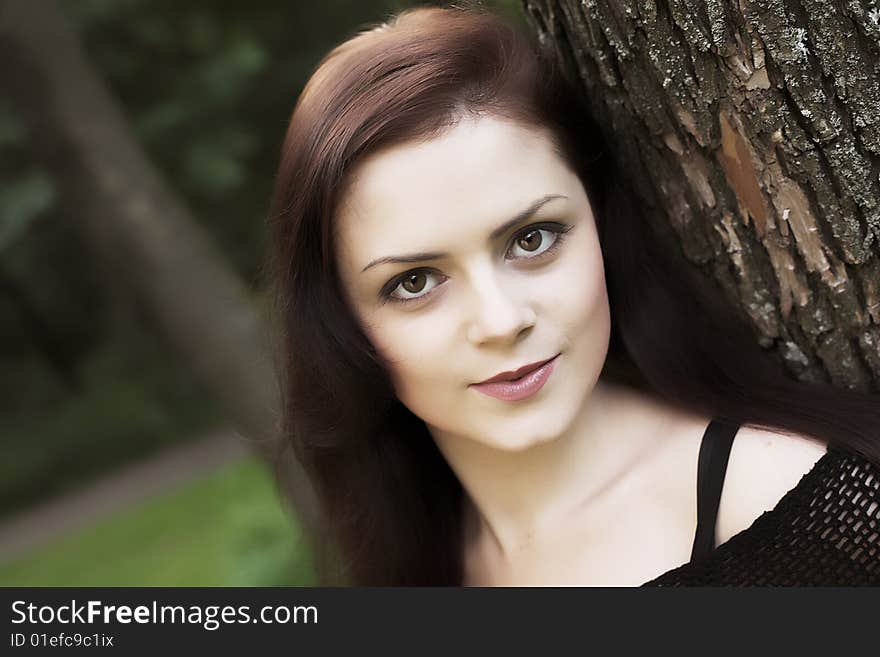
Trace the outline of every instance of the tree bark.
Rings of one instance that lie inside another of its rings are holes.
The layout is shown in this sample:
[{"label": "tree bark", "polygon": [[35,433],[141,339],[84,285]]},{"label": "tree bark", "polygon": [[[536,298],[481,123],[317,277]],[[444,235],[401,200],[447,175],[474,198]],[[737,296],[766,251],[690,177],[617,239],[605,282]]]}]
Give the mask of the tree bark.
[{"label": "tree bark", "polygon": [[279,394],[271,357],[274,339],[245,287],[175,193],[168,187],[134,139],[119,106],[90,65],[79,42],[51,1],[5,0],[0,3],[0,83],[28,120],[35,153],[53,174],[69,219],[81,228],[87,242],[109,265],[152,319],[154,325],[205,388],[219,399],[242,435],[257,452],[280,468],[284,491],[306,528],[314,524],[316,508],[313,490],[289,450],[282,450],[278,438]]},{"label": "tree bark", "polygon": [[880,31],[880,3],[867,0],[523,0],[529,22],[542,41],[551,43],[562,64],[577,78],[618,159],[632,173],[637,192],[654,210],[650,218],[672,226],[686,258],[715,277],[755,323],[762,346],[777,351],[794,377],[868,391],[880,390]]}]

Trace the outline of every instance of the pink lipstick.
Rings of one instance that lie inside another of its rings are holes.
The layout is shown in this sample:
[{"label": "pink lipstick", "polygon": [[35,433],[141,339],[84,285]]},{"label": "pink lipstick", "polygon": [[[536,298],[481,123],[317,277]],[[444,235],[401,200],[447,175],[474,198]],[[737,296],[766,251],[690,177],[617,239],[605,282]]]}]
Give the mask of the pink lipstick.
[{"label": "pink lipstick", "polygon": [[[487,395],[506,401],[518,401],[530,397],[539,391],[546,383],[553,371],[559,355],[559,354],[548,361],[525,367],[511,373],[503,373],[480,383],[469,386]],[[520,378],[511,378],[517,374]]]}]

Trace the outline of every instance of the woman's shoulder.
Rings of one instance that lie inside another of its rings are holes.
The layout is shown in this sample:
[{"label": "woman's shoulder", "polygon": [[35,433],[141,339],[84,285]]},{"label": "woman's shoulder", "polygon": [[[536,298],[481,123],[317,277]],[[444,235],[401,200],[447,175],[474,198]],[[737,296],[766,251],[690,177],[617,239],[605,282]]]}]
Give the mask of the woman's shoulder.
[{"label": "woman's shoulder", "polygon": [[828,452],[828,444],[813,437],[744,425],[738,430],[731,449],[718,512],[716,540],[720,544],[747,528],[766,511],[774,509],[783,497],[796,486]]}]

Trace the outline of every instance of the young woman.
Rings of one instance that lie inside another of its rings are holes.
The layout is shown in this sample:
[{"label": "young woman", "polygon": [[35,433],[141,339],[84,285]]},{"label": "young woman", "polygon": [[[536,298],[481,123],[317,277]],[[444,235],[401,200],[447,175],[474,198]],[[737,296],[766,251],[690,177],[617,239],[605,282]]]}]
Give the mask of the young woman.
[{"label": "young woman", "polygon": [[323,516],[321,572],[327,582],[392,585],[880,584],[880,446],[880,410],[877,396],[792,380],[759,348],[749,327],[673,248],[661,247],[573,87],[548,52],[491,14],[476,10],[423,8],[408,11],[339,45],[322,61],[300,96],[285,139],[271,218],[271,264],[283,333],[281,370],[285,435],[315,484]]}]

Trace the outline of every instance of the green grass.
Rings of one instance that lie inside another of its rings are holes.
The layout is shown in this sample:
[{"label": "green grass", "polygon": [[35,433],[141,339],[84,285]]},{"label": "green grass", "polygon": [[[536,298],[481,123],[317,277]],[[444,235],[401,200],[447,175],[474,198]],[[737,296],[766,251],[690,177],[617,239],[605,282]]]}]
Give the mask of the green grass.
[{"label": "green grass", "polygon": [[113,515],[13,561],[0,565],[0,586],[257,586],[314,584],[311,563],[295,524],[280,505],[270,476],[262,464],[252,457],[227,465],[211,474]]}]

